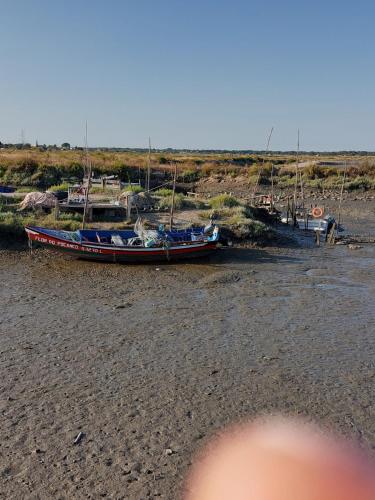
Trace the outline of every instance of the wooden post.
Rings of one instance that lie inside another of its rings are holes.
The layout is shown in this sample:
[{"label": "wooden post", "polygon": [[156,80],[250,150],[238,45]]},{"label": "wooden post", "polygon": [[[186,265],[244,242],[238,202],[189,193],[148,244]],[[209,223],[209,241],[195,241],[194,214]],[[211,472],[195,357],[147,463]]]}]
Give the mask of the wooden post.
[{"label": "wooden post", "polygon": [[134,196],[131,195],[127,196],[127,204],[126,208],[127,212],[127,221],[130,221],[131,219],[131,213],[132,201],[133,197]]},{"label": "wooden post", "polygon": [[273,203],[274,197],[274,175],[273,177],[274,169],[274,165],[272,162],[271,175],[271,194],[270,213],[273,213],[274,209],[274,201]]},{"label": "wooden post", "polygon": [[54,214],[55,216],[55,220],[58,220],[59,218],[59,203],[58,199],[56,199],[55,204]]},{"label": "wooden post", "polygon": [[299,169],[299,159],[300,137],[300,131],[298,128],[297,145],[296,165],[295,182],[294,190],[293,207],[293,226],[296,227],[297,225],[297,200]]},{"label": "wooden post", "polygon": [[335,243],[336,225],[336,223],[334,222],[330,230],[329,234],[327,238],[330,245],[334,245]]},{"label": "wooden post", "polygon": [[[89,187],[90,181],[88,178],[87,182],[87,186],[85,189],[85,199],[83,216],[82,225],[82,229],[85,229],[85,225],[88,220],[90,220],[90,210],[88,204],[89,200],[88,196],[89,192]],[[92,214],[92,209],[91,212]]]},{"label": "wooden post", "polygon": [[148,161],[147,169],[146,184],[146,192],[149,192],[150,190],[150,181],[151,163],[151,140],[149,136],[149,142]]},{"label": "wooden post", "polygon": [[295,199],[293,199],[292,204],[291,211],[292,215],[293,227],[295,228],[297,225],[297,221],[296,206]]},{"label": "wooden post", "polygon": [[345,160],[345,165],[342,183],[341,187],[339,204],[338,211],[338,217],[337,230],[339,230],[339,227],[341,223],[341,209],[343,197],[344,187],[346,178],[347,168],[347,163]]},{"label": "wooden post", "polygon": [[175,163],[174,168],[173,186],[172,197],[171,207],[170,216],[169,227],[170,225],[170,231],[172,231],[173,223],[174,210],[175,200],[175,190],[176,186],[177,170],[177,163]]},{"label": "wooden post", "polygon": [[316,243],[319,248],[320,245],[320,231],[318,230],[315,231],[316,235]]}]

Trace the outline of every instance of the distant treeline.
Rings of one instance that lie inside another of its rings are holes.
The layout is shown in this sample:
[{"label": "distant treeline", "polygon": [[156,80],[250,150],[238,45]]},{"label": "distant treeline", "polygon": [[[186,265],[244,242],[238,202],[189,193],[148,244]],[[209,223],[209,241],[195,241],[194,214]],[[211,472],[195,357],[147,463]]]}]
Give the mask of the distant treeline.
[{"label": "distant treeline", "polygon": [[[150,152],[155,153],[188,154],[196,154],[211,155],[215,154],[252,155],[291,155],[296,156],[297,154],[301,156],[351,156],[355,157],[362,156],[375,156],[375,151],[350,150],[332,151],[309,151],[283,150],[256,150],[246,149],[242,150],[234,149],[197,149],[163,148],[152,148]],[[0,149],[33,150],[48,151],[70,150],[82,151],[86,148],[82,146],[78,146],[71,147],[69,143],[64,143],[60,146],[53,144],[54,145],[38,144],[33,146],[29,143],[2,143],[0,140]],[[148,153],[148,148],[126,147],[113,147],[97,146],[95,147],[88,147],[89,152],[118,152],[141,153]]]}]

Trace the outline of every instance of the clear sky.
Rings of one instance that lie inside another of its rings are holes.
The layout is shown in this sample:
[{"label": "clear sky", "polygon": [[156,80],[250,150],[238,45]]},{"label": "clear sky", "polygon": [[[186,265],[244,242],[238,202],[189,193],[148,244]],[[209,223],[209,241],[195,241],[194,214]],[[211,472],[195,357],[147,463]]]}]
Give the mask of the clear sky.
[{"label": "clear sky", "polygon": [[20,142],[22,128],[27,142],[83,144],[85,119],[89,121],[89,146],[145,147],[150,134],[154,147],[253,149],[264,149],[270,127],[275,127],[270,149],[296,149],[297,129],[301,128],[301,150],[375,149],[375,2],[368,0],[298,0],[92,0],[0,0],[0,141]]}]

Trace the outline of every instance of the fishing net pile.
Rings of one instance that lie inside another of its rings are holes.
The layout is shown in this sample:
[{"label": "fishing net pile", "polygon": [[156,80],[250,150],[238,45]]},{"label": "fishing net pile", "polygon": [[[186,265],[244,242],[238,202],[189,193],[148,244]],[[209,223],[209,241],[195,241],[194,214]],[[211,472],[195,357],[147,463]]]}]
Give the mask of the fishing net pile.
[{"label": "fishing net pile", "polygon": [[19,209],[20,211],[28,209],[45,208],[52,208],[56,206],[57,198],[53,193],[47,192],[41,193],[43,192],[32,192],[27,194],[21,203]]},{"label": "fishing net pile", "polygon": [[155,205],[155,200],[149,193],[143,192],[139,193],[135,193],[132,191],[125,191],[120,195],[119,200],[121,204],[126,205],[128,197],[131,197],[132,206],[135,206],[138,210],[142,210],[151,207]]},{"label": "fishing net pile", "polygon": [[159,246],[163,244],[166,240],[165,234],[163,232],[156,230],[146,229],[144,221],[142,217],[138,217],[138,218],[134,226],[134,231],[141,240],[146,247]]}]

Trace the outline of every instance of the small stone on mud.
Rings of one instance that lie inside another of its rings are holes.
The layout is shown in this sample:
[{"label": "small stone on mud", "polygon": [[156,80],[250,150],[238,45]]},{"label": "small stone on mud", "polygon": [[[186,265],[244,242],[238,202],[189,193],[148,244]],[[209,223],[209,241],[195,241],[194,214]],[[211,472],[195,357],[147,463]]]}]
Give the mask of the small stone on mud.
[{"label": "small stone on mud", "polygon": [[165,449],[165,454],[168,455],[168,456],[173,454],[173,450],[169,448]]},{"label": "small stone on mud", "polygon": [[114,310],[119,309],[123,309],[129,307],[131,307],[132,304],[130,303],[126,303],[122,304],[119,304],[113,307]]},{"label": "small stone on mud", "polygon": [[349,244],[348,247],[350,250],[354,250],[361,249],[362,247],[361,245],[351,244]]}]

